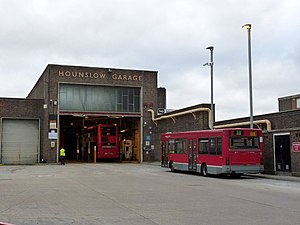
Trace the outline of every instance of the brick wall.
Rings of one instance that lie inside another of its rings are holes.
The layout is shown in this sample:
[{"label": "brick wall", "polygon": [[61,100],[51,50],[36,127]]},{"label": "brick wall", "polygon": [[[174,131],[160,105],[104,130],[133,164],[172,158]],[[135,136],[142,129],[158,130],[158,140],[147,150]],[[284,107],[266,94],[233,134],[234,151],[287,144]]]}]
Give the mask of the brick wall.
[{"label": "brick wall", "polygon": [[158,93],[157,91],[158,95],[158,101],[157,105],[159,109],[160,108],[166,109],[166,88],[163,88],[161,87],[157,89]]},{"label": "brick wall", "polygon": [[[271,131],[266,131],[266,124],[261,124],[259,127],[263,129],[264,143],[264,157],[265,173],[274,173],[274,156],[273,135],[275,134],[286,133],[290,133],[291,151],[291,163],[292,173],[296,175],[300,175],[300,153],[296,153],[292,152],[292,142],[300,139],[300,135],[296,136],[297,133],[300,133],[300,109],[291,110],[273,113],[256,116],[254,116],[254,121],[268,119],[271,123]],[[249,117],[240,118],[231,120],[222,121],[218,121],[215,125],[220,125],[236,123],[249,121]],[[248,125],[244,127],[250,127]]]},{"label": "brick wall", "polygon": [[297,99],[300,99],[300,95],[291,95],[293,96],[281,97],[283,98],[278,98],[278,102],[279,112],[290,110],[297,109]]},{"label": "brick wall", "polygon": [[153,160],[158,161],[160,160],[160,138],[162,133],[169,132],[190,131],[194,130],[198,130],[209,129],[208,112],[202,112],[189,113],[182,115],[173,117],[176,113],[180,113],[199,108],[210,108],[210,104],[202,104],[174,111],[161,115],[165,117],[169,115],[169,118],[159,120],[154,123],[153,121],[145,127],[144,130],[145,133],[149,132],[149,127],[151,127],[153,132],[152,139],[152,143],[155,148],[151,152]]},{"label": "brick wall", "polygon": [[300,152],[294,152],[292,148],[293,141],[294,142],[300,142],[300,128],[299,130],[293,131],[292,131],[290,135],[291,139],[291,160],[292,174],[298,176],[300,176]]},{"label": "brick wall", "polygon": [[0,98],[0,117],[19,118],[40,118],[43,112],[43,101],[41,100],[32,100],[13,98]]}]

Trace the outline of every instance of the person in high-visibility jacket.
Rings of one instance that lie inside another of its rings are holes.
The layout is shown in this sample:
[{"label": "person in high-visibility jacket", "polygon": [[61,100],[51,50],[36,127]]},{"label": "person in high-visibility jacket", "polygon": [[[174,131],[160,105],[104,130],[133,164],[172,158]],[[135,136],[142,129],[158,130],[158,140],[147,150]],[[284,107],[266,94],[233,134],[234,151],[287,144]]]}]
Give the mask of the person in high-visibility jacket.
[{"label": "person in high-visibility jacket", "polygon": [[66,155],[65,150],[63,147],[60,149],[60,157],[61,165],[65,165],[65,159]]}]

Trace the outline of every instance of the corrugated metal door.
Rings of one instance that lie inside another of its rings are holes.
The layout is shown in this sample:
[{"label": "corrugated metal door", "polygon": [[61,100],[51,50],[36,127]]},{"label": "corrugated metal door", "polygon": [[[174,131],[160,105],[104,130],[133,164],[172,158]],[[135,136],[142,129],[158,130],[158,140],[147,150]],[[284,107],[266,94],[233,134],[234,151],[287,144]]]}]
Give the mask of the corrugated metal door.
[{"label": "corrugated metal door", "polygon": [[2,164],[33,164],[38,162],[39,144],[39,121],[32,119],[2,119],[1,146],[1,158]]}]

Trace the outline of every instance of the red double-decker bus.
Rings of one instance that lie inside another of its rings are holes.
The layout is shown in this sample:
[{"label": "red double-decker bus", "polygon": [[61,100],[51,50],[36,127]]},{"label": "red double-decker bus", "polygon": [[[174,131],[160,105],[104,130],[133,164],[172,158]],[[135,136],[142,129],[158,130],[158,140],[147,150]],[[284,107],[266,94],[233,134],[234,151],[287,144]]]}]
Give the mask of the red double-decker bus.
[{"label": "red double-decker bus", "polygon": [[118,128],[116,124],[101,124],[91,127],[87,129],[92,133],[91,135],[91,139],[93,139],[94,145],[95,147],[96,145],[96,158],[99,159],[120,159],[119,139],[118,134]]},{"label": "red double-decker bus", "polygon": [[168,133],[162,134],[161,141],[161,166],[170,168],[172,172],[177,170],[184,171],[192,171],[200,173],[205,176],[209,174],[228,174],[236,176],[239,176],[245,173],[258,173],[262,172],[264,168],[263,163],[263,144],[262,131],[259,129],[235,128],[230,128],[226,129],[205,130],[184,132]]}]

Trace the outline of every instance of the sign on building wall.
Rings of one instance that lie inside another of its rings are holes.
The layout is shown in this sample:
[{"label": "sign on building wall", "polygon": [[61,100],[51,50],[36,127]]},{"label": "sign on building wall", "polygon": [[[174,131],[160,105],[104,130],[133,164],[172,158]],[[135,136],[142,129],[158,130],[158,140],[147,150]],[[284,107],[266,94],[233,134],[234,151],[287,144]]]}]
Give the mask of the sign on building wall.
[{"label": "sign on building wall", "polygon": [[51,114],[49,116],[49,125],[50,129],[57,129],[57,115]]},{"label": "sign on building wall", "polygon": [[53,139],[51,140],[55,139],[53,140],[58,139],[58,135],[57,130],[50,130],[48,133],[48,139]]},{"label": "sign on building wall", "polygon": [[300,152],[300,142],[293,142],[292,144],[292,148],[294,152]]},{"label": "sign on building wall", "polygon": [[55,120],[52,121],[51,119],[49,122],[50,129],[56,129],[57,128],[57,124]]}]

